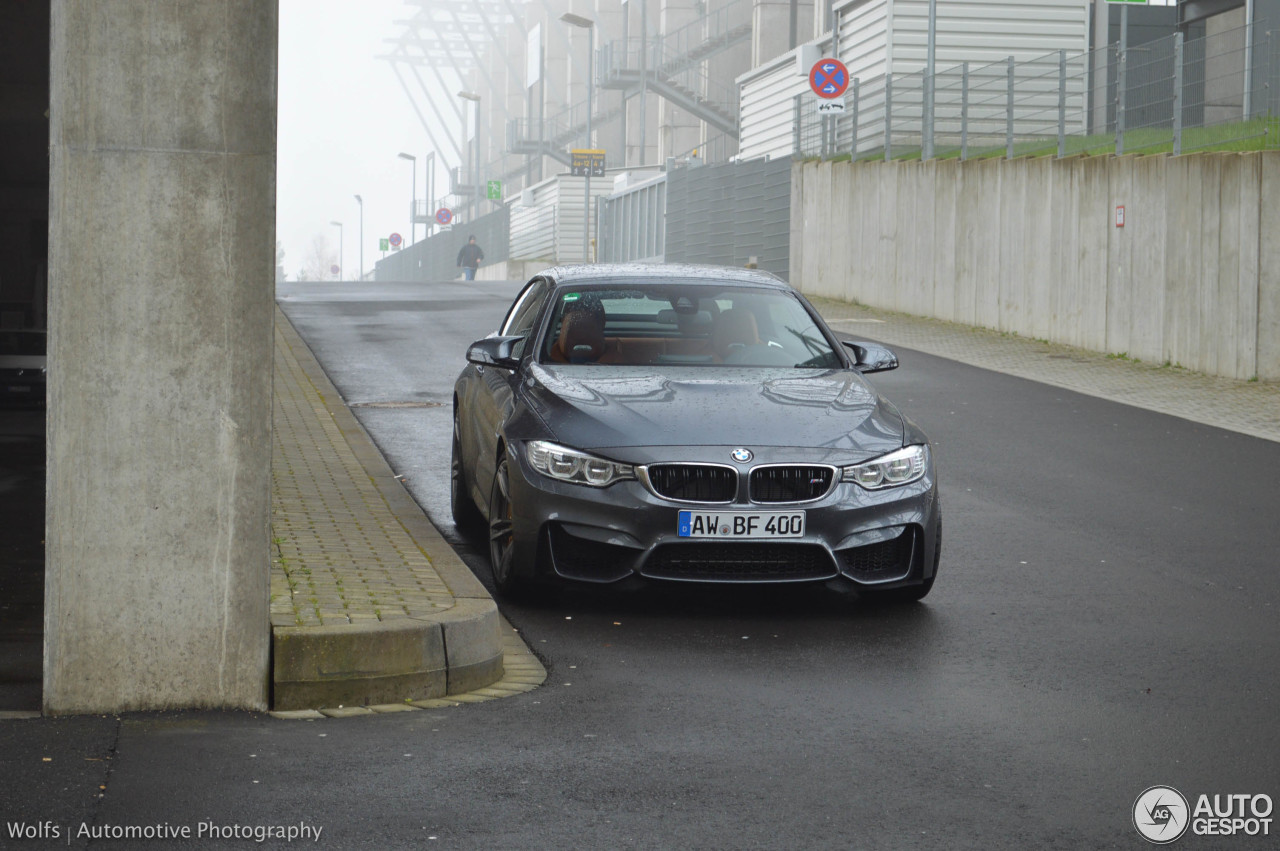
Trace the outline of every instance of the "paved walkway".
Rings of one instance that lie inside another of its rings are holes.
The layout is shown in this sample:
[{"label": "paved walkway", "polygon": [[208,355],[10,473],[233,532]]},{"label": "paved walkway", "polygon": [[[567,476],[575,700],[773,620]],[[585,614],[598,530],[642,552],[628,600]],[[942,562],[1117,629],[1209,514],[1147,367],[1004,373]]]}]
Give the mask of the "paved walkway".
[{"label": "paved walkway", "polygon": [[428,616],[453,607],[456,600],[427,553],[397,519],[349,445],[335,419],[325,407],[325,395],[310,380],[296,358],[297,342],[279,330],[276,339],[272,482],[272,536],[275,556],[272,573],[272,622],[275,627],[351,624]]},{"label": "paved walkway", "polygon": [[277,308],[273,440],[271,611],[273,635],[273,706],[282,718],[410,710],[509,695],[535,688],[546,672],[499,614],[490,595],[442,537],[395,476],[287,318]]},{"label": "paved walkway", "polygon": [[938,320],[920,318],[822,298],[809,299],[835,330],[885,343],[911,349],[1102,398],[1273,441],[1280,441],[1280,384],[1272,382],[1248,382],[1208,376],[1180,368],[1166,367]]}]

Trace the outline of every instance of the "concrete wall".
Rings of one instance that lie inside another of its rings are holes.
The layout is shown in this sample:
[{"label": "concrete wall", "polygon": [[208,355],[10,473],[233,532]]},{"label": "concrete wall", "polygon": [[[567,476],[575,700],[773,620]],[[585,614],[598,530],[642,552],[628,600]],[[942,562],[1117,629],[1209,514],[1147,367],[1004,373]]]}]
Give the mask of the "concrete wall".
[{"label": "concrete wall", "polygon": [[269,639],[268,597],[277,18],[276,0],[149,2],[142,0],[54,0],[52,7],[50,141],[50,346],[44,708],[49,714],[177,707],[267,707]]},{"label": "concrete wall", "polygon": [[[872,163],[805,163],[793,165],[791,281],[805,292],[1023,335],[1239,379],[1280,380],[1280,246],[1280,152],[1172,156]],[[1116,206],[1125,206],[1125,226],[1115,227]]]}]

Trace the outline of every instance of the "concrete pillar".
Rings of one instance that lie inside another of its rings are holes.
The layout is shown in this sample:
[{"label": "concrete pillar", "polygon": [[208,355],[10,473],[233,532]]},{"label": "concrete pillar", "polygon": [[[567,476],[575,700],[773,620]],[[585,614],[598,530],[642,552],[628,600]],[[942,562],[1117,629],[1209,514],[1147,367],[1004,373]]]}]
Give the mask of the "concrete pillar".
[{"label": "concrete pillar", "polygon": [[[789,51],[792,47],[790,40],[791,28],[791,0],[754,0],[752,9],[753,23],[751,46],[751,68],[755,68]],[[797,20],[797,44],[808,40],[801,37],[801,33],[808,34],[807,29],[801,30]],[[811,6],[810,2],[802,5]]]},{"label": "concrete pillar", "polygon": [[[702,123],[696,116],[662,98],[659,108],[659,156],[663,161],[668,157],[684,155],[703,142]],[[660,20],[662,33],[671,33],[701,17],[696,0],[660,0]]]},{"label": "concrete pillar", "polygon": [[49,713],[101,712],[182,707],[266,708],[269,671],[268,574],[276,128],[277,3],[273,0],[172,0],[52,0],[50,109],[49,376],[44,710]]}]

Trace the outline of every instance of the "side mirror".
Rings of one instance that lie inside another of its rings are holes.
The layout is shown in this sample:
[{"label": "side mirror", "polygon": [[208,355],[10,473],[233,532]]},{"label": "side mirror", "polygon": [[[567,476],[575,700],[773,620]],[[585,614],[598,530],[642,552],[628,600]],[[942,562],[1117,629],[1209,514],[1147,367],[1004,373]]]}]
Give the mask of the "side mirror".
[{"label": "side mirror", "polygon": [[845,341],[842,343],[853,352],[855,357],[855,369],[864,374],[887,371],[895,369],[900,365],[897,356],[888,348],[876,343],[860,341],[859,342]]},{"label": "side mirror", "polygon": [[513,355],[513,350],[516,344],[524,340],[525,336],[493,336],[472,343],[467,350],[466,358],[469,363],[485,366],[491,366],[513,370],[517,369],[519,365],[519,358]]}]

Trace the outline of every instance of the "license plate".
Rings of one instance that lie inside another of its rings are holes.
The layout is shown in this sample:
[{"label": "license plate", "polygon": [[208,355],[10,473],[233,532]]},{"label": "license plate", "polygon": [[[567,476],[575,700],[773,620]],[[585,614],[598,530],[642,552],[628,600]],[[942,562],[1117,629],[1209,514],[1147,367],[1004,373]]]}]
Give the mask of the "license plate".
[{"label": "license plate", "polygon": [[805,511],[778,512],[758,511],[743,511],[725,512],[684,510],[678,512],[677,536],[692,538],[749,539],[794,538],[802,537],[805,533]]}]

